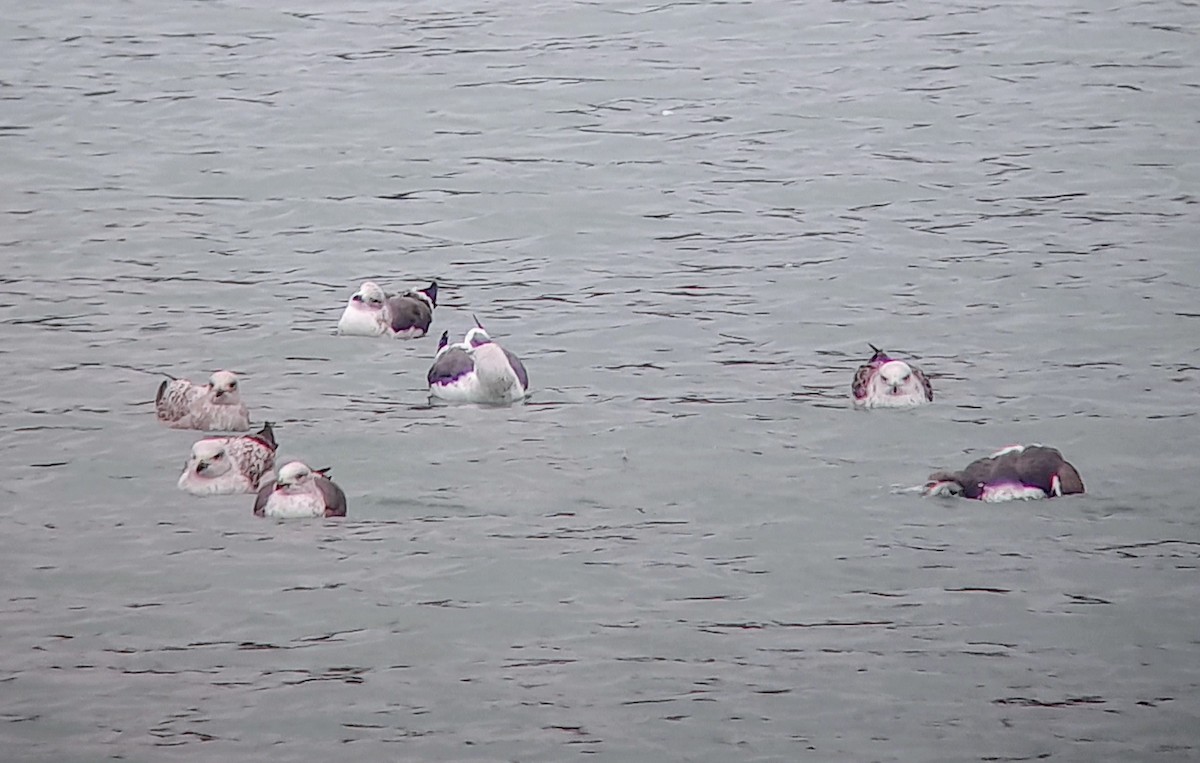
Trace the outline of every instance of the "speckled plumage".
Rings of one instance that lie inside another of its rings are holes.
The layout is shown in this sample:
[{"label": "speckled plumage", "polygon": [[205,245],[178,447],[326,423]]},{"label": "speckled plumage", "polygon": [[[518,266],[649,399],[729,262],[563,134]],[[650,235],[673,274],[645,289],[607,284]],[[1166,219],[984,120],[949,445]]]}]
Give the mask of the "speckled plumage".
[{"label": "speckled plumage", "polygon": [[227,371],[216,371],[207,384],[198,385],[185,379],[164,380],[157,391],[155,409],[157,418],[171,428],[211,431],[246,431],[250,427],[248,410],[241,401],[237,375]]},{"label": "speckled plumage", "polygon": [[180,489],[195,495],[218,495],[255,492],[265,480],[272,479],[277,446],[270,423],[266,423],[261,431],[252,435],[230,437],[206,438],[193,444],[191,453],[177,484]]}]

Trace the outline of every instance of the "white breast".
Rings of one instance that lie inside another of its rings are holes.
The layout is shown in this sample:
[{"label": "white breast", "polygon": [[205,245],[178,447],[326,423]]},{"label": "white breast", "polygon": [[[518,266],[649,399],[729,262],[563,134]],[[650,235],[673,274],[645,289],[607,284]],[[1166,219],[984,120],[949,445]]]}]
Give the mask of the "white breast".
[{"label": "white breast", "polygon": [[1031,486],[1006,484],[1007,485],[986,486],[980,496],[980,500],[987,502],[1000,502],[1014,500],[1025,500],[1042,499],[1046,497],[1045,492],[1039,488]]},{"label": "white breast", "polygon": [[390,330],[386,310],[373,311],[359,306],[352,301],[345,309],[338,323],[338,332],[343,335],[362,336],[379,336]]},{"label": "white breast", "polygon": [[180,489],[191,494],[200,496],[217,495],[224,495],[253,492],[253,488],[245,477],[237,471],[231,471],[214,478],[205,478],[195,474],[189,467],[181,476],[177,484]]},{"label": "white breast", "polygon": [[472,371],[449,383],[439,383],[431,386],[430,391],[433,396],[449,402],[477,402],[483,397],[476,374]]},{"label": "white breast", "polygon": [[278,518],[300,518],[324,516],[326,508],[322,499],[319,494],[294,494],[290,495],[277,491],[270,495],[263,509],[264,516]]},{"label": "white breast", "polygon": [[215,405],[198,399],[193,405],[191,413],[191,424],[193,428],[212,431],[244,431],[249,429],[249,417],[247,408],[244,404],[230,405]]}]

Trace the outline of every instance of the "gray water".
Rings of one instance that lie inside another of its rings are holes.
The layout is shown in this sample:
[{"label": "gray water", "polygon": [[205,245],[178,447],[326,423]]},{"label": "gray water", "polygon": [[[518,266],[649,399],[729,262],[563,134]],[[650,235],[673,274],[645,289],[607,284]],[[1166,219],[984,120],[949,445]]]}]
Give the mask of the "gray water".
[{"label": "gray water", "polygon": [[[4,596],[0,650],[0,752],[5,761],[196,760],[661,761],[1191,760],[1200,755],[1200,545],[1194,488],[1200,433],[1200,207],[1200,11],[1193,2],[665,2],[87,2],[7,3],[0,41],[0,253],[0,542]],[[251,516],[252,497],[191,498],[173,484],[196,433],[165,430],[151,407],[162,372],[201,380],[217,367],[239,371],[254,419],[276,421],[281,458],[332,466],[351,503],[348,520],[274,522]],[[995,506],[921,498],[902,489],[1012,442],[1053,443],[1082,471],[1088,496]],[[505,409],[429,406],[423,379],[442,329],[460,337],[474,314],[527,363],[535,392],[529,404]],[[409,342],[335,337],[333,330],[346,299],[365,277],[397,289],[436,278],[443,288],[431,337]],[[937,400],[922,410],[853,412],[846,395],[870,342],[916,359],[933,378]]]}]

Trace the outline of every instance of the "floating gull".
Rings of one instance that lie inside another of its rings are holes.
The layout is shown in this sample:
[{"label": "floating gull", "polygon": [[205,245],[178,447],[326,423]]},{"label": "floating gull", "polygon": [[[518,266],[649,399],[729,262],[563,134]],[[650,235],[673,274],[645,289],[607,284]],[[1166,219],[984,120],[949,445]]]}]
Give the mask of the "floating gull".
[{"label": "floating gull", "polygon": [[857,407],[867,408],[880,407],[908,407],[920,405],[933,400],[933,392],[929,380],[919,368],[904,361],[891,358],[883,351],[870,344],[874,353],[869,361],[857,369],[852,385],[853,404]]},{"label": "floating gull", "polygon": [[300,461],[293,461],[281,467],[277,480],[265,483],[258,493],[253,512],[258,516],[282,518],[317,517],[344,517],[348,509],[344,492],[328,478],[329,469],[314,470]]},{"label": "floating gull", "polygon": [[241,402],[238,387],[238,378],[234,373],[224,370],[213,373],[207,385],[197,385],[185,379],[164,380],[158,389],[155,404],[157,418],[172,428],[216,431],[244,431],[250,429],[249,416],[246,406]]},{"label": "floating gull", "polygon": [[470,329],[462,342],[453,344],[448,343],[448,332],[444,332],[440,339],[438,350],[427,377],[431,395],[444,401],[496,404],[508,404],[522,399],[528,394],[528,375],[519,358],[493,341],[476,319],[476,327]]},{"label": "floating gull", "polygon": [[277,446],[271,425],[268,421],[258,433],[251,435],[202,439],[193,444],[190,457],[178,481],[178,488],[195,495],[218,495],[256,492],[263,481],[272,478]]},{"label": "floating gull", "polygon": [[1019,499],[1038,499],[1086,492],[1079,472],[1055,448],[1034,444],[1007,447],[985,458],[978,459],[959,472],[937,472],[931,475],[922,492],[928,496],[957,496],[991,502]]},{"label": "floating gull", "polygon": [[388,296],[379,285],[371,281],[365,281],[350,299],[338,323],[338,333],[345,335],[368,336],[386,335],[401,338],[419,338],[425,336],[432,321],[432,314],[436,304],[438,287],[435,281],[423,289],[412,289],[400,295]]}]

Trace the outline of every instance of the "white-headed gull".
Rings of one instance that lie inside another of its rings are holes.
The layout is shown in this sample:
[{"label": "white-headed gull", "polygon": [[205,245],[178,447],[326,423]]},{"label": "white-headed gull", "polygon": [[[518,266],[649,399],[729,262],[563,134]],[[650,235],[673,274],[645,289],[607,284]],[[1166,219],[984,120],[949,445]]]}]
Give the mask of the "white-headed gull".
[{"label": "white-headed gull", "polygon": [[338,323],[338,334],[361,336],[390,336],[398,338],[419,338],[425,336],[431,324],[433,311],[436,305],[438,287],[435,281],[423,289],[411,289],[401,294],[388,296],[379,285],[371,281],[365,281],[349,300]]},{"label": "white-headed gull", "polygon": [[444,332],[439,342],[438,350],[427,376],[431,395],[444,401],[492,404],[506,404],[525,399],[529,389],[528,375],[522,362],[518,357],[492,340],[486,330],[476,321],[477,325],[468,331],[461,343],[449,344],[448,332]]},{"label": "white-headed gull", "polygon": [[874,354],[869,361],[857,369],[852,385],[852,398],[855,406],[864,408],[883,407],[910,407],[924,404],[933,401],[933,391],[929,380],[919,368],[905,361],[892,358],[885,352],[871,345]]}]

